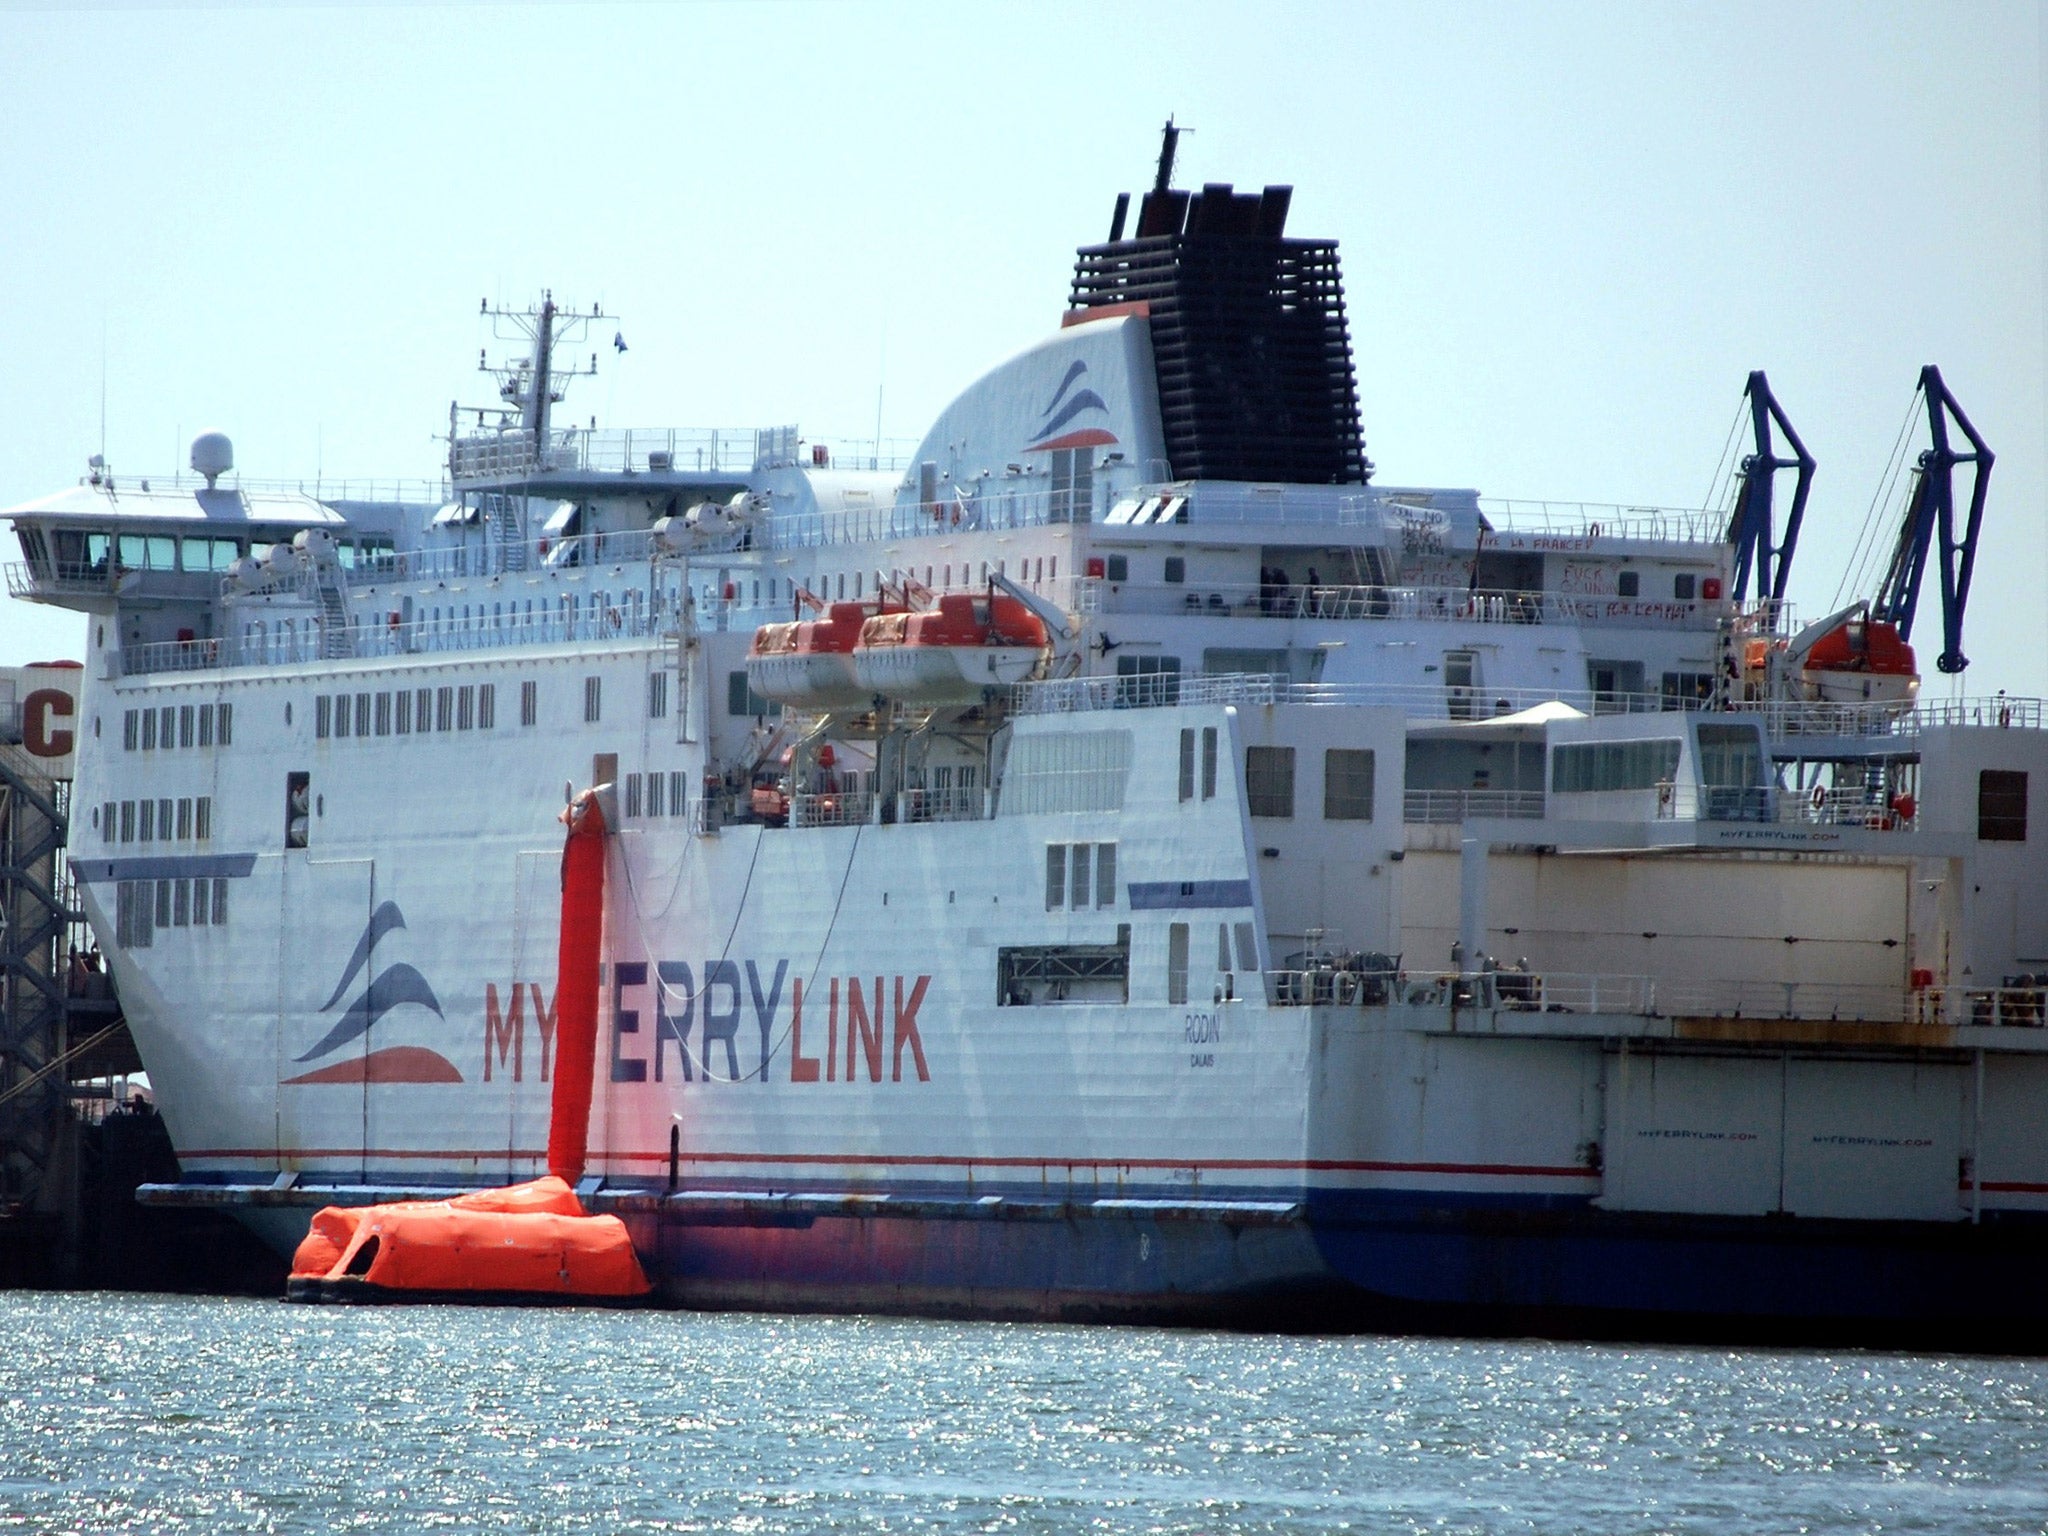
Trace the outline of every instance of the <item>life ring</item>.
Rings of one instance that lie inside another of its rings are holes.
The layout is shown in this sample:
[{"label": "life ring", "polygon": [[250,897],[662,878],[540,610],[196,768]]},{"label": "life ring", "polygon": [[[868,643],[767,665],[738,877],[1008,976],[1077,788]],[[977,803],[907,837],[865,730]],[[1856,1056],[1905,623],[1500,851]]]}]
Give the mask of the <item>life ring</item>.
[{"label": "life ring", "polygon": [[1602,535],[1602,525],[1598,522],[1594,522],[1588,525],[1588,537],[1591,539],[1599,539]]},{"label": "life ring", "polygon": [[1811,795],[1811,803],[1814,810],[1818,813],[1825,808],[1827,792],[1823,785],[1816,783],[1813,788]]}]

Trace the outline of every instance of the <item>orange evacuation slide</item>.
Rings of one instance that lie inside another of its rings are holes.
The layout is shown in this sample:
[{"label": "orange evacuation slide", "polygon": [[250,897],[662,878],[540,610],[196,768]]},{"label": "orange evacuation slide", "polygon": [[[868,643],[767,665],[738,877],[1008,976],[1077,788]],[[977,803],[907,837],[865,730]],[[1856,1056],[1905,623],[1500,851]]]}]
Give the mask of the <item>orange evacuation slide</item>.
[{"label": "orange evacuation slide", "polygon": [[438,1201],[324,1208],[295,1253],[287,1294],[293,1299],[318,1301],[497,1300],[636,1302],[651,1291],[624,1224],[615,1216],[588,1216],[571,1186],[584,1170],[594,1068],[605,861],[605,818],[595,792],[585,792],[563,815],[569,829],[564,855],[561,935],[558,959],[558,1053],[551,1108],[548,1177]]}]

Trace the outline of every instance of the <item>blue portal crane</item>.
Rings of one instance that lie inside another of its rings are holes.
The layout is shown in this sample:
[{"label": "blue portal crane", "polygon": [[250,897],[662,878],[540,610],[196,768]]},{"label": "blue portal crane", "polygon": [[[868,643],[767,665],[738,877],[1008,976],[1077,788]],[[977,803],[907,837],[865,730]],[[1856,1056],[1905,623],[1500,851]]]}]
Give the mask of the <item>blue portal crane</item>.
[{"label": "blue portal crane", "polygon": [[[1816,464],[1772,393],[1764,371],[1751,371],[1743,393],[1750,412],[1754,451],[1742,459],[1735,507],[1726,539],[1736,548],[1731,597],[1739,604],[1747,601],[1750,577],[1755,572],[1757,599],[1782,603]],[[1785,469],[1796,469],[1797,476],[1781,542],[1776,541],[1773,505],[1776,476]],[[1794,455],[1786,458],[1777,453],[1771,429],[1774,422]]]},{"label": "blue portal crane", "polygon": [[[1946,386],[1937,367],[1929,365],[1921,370],[1917,391],[1925,403],[1932,446],[1920,454],[1907,508],[1887,573],[1872,606],[1872,617],[1895,624],[1901,637],[1909,640],[1928,559],[1938,536],[1944,644],[1936,665],[1945,674],[1960,673],[1969,663],[1962,650],[1962,629],[1993,456]],[[1973,468],[1970,498],[1960,537],[1956,530],[1955,469],[1966,464]],[[1958,451],[1951,441],[1951,425],[1969,443],[1969,452]]]}]

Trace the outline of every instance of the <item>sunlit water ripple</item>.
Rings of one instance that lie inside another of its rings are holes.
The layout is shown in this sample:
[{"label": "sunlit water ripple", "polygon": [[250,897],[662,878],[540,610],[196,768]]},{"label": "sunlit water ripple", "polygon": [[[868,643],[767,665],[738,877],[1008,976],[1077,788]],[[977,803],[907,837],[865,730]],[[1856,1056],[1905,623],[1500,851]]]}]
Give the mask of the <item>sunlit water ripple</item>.
[{"label": "sunlit water ripple", "polygon": [[1182,1332],[763,1316],[480,1309],[312,1309],[236,1300],[0,1294],[0,1531],[519,1532],[1101,1531],[1642,1532],[2048,1532],[2048,1362],[2012,1359],[1353,1338],[1307,1339]]}]

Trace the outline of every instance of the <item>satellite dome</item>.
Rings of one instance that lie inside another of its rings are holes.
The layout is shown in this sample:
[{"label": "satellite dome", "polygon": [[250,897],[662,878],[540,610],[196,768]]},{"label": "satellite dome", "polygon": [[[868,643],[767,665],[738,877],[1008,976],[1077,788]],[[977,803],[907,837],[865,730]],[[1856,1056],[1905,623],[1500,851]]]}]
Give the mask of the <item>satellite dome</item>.
[{"label": "satellite dome", "polygon": [[226,434],[216,431],[208,431],[195,438],[191,446],[190,467],[205,478],[209,489],[213,489],[219,476],[233,469],[233,444]]}]

